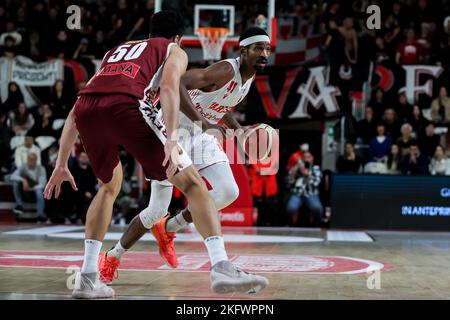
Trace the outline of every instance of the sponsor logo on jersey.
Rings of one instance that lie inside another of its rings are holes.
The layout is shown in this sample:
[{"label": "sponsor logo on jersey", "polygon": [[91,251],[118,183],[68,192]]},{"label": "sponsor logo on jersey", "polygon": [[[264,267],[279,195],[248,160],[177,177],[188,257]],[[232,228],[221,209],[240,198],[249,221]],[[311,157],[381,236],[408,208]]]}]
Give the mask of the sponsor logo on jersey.
[{"label": "sponsor logo on jersey", "polygon": [[122,63],[117,63],[109,64],[103,67],[97,75],[101,76],[124,75],[126,76],[134,79],[140,68],[141,67],[131,62],[124,62]]}]

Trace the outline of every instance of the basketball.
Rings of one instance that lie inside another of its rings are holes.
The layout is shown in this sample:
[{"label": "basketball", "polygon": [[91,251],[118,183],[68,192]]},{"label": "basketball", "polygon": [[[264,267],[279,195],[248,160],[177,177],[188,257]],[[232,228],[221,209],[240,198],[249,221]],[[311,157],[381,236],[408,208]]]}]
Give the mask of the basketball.
[{"label": "basketball", "polygon": [[277,133],[275,129],[270,126],[266,124],[256,124],[249,127],[245,132],[242,141],[242,145],[245,152],[251,164],[259,161],[263,161],[269,157],[270,157],[272,148],[274,144],[274,141],[277,137]]}]

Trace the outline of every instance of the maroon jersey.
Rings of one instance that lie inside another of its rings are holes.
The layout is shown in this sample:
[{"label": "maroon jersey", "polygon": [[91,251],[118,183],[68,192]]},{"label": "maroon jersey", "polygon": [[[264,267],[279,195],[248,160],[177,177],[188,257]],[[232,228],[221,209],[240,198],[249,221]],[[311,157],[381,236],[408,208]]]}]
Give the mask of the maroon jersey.
[{"label": "maroon jersey", "polygon": [[128,41],[113,48],[106,53],[99,69],[94,76],[90,79],[85,88],[81,89],[78,95],[97,94],[125,94],[140,99],[144,99],[145,95],[152,89],[154,93],[159,86],[159,82],[163,64],[167,57],[169,45],[173,42],[165,38],[150,38],[150,39],[138,41]]}]

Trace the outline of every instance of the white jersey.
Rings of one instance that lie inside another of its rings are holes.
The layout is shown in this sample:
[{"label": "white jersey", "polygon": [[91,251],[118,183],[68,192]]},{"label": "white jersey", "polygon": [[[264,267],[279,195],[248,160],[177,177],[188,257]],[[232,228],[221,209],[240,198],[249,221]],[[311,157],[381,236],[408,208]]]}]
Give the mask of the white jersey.
[{"label": "white jersey", "polygon": [[[254,76],[247,80],[243,85],[240,73],[240,63],[239,58],[222,60],[231,64],[234,70],[234,76],[230,81],[220,88],[211,92],[205,92],[198,89],[189,90],[190,97],[194,105],[201,115],[210,123],[217,124],[224,116],[228,111],[232,111],[236,105],[240,103],[249,92]],[[228,158],[222,149],[221,145],[213,135],[203,133],[201,129],[196,125],[184,114],[180,111],[179,118],[180,127],[179,134],[179,143],[187,152],[197,170],[200,170],[213,164],[221,162],[228,163]],[[163,124],[162,110],[159,110],[158,116]],[[162,184],[171,185],[167,180]]]},{"label": "white jersey", "polygon": [[[231,64],[234,70],[234,76],[230,81],[220,88],[211,92],[204,92],[199,89],[189,90],[189,95],[194,105],[201,115],[210,123],[217,124],[227,112],[234,110],[234,107],[242,101],[249,92],[254,77],[250,78],[243,84],[240,73],[240,58],[222,60]],[[192,125],[192,121],[182,113],[180,116],[180,126],[185,127],[185,125]]]}]

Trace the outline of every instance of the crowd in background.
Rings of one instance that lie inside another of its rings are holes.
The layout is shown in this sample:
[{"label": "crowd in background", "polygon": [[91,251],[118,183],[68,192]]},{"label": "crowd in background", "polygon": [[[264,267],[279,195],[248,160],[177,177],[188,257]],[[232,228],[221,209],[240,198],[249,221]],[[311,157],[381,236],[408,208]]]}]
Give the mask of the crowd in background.
[{"label": "crowd in background", "polygon": [[[341,3],[309,1],[277,1],[277,16],[281,19],[305,17],[314,24],[318,32],[324,34],[321,59],[326,63],[333,64],[355,65],[367,60],[397,64],[426,64],[439,65],[448,70],[450,66],[450,19],[445,16],[449,1],[410,0],[404,1],[355,1]],[[23,94],[16,83],[9,83],[7,96],[1,98],[0,113],[0,180],[8,177],[13,184],[16,201],[15,211],[19,214],[24,211],[23,202],[30,196],[35,197],[39,219],[45,221],[47,216],[64,208],[73,215],[63,217],[73,222],[84,220],[85,210],[96,191],[96,181],[79,140],[69,162],[79,189],[77,193],[63,192],[68,197],[48,202],[42,199],[42,188],[54,167],[62,125],[56,120],[65,119],[72,107],[78,91],[86,84],[82,81],[76,86],[60,80],[42,95],[40,107],[28,108],[25,104]],[[149,19],[154,10],[154,1],[83,1],[0,1],[0,55],[10,58],[21,54],[37,62],[55,58],[79,61],[101,59],[107,50],[117,43],[127,40],[147,38]],[[366,108],[364,119],[354,124],[355,129],[336,165],[336,172],[344,173],[370,172],[374,173],[450,175],[450,161],[447,156],[445,133],[436,127],[448,127],[450,123],[450,100],[447,87],[443,85],[437,89],[430,105],[409,105],[404,94],[386,97],[382,89],[374,88]],[[265,205],[282,207],[292,218],[291,222],[294,226],[303,203],[319,220],[326,220],[326,209],[321,192],[326,177],[307,148],[295,153],[286,169],[282,168],[278,174],[285,177],[287,191],[284,200],[277,199],[276,179],[272,180],[272,187],[254,194],[258,206]],[[126,215],[137,202],[133,198],[132,178],[136,171],[135,161],[123,150],[125,181],[119,201],[119,211]],[[364,28],[366,15],[363,8],[370,4],[379,4],[382,11],[381,29],[372,31]],[[243,29],[253,22],[258,13],[258,2],[251,6],[238,5],[236,24]],[[73,4],[81,5],[82,30],[67,30],[65,8]],[[186,19],[186,25],[192,25],[193,1],[185,1],[177,7]],[[54,137],[53,143],[40,146],[37,137]],[[11,143],[15,137],[25,137],[16,146]],[[263,223],[271,225],[271,217]],[[428,117],[424,116],[424,110],[428,110]]]}]

